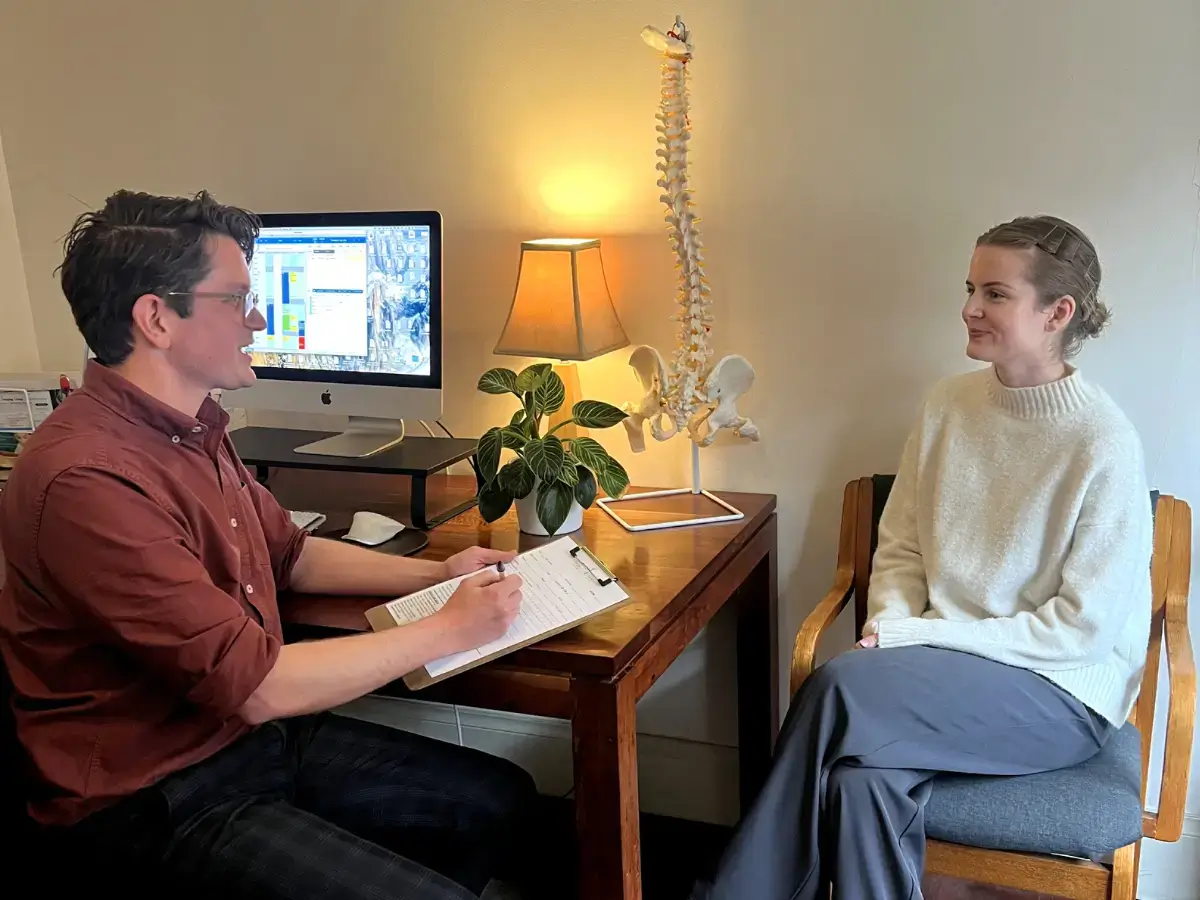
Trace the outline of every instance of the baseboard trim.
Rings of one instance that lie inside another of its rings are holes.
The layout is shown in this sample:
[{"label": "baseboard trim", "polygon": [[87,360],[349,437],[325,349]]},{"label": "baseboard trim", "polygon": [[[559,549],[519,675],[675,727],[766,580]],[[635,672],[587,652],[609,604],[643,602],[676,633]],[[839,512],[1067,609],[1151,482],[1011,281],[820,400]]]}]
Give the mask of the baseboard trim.
[{"label": "baseboard trim", "polygon": [[[460,722],[464,744],[514,760],[532,774],[543,795],[565,797],[572,791],[571,727],[564,721],[505,712],[459,707],[457,716],[453,706],[406,699],[369,696],[340,708],[341,713],[457,743]],[[649,814],[725,826],[733,825],[739,816],[737,748],[656,735],[638,734],[639,800],[642,810]],[[1143,843],[1138,900],[1194,900],[1200,896],[1200,816],[1189,816],[1185,820],[1182,838],[1174,844],[1148,840]]]}]

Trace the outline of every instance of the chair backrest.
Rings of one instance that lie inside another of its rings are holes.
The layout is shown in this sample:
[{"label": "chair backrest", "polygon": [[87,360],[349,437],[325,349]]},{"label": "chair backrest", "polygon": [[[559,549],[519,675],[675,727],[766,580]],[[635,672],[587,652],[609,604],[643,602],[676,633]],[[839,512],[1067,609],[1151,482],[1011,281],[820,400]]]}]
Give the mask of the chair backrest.
[{"label": "chair backrest", "polygon": [[[1154,524],[1154,547],[1151,565],[1152,599],[1151,632],[1140,693],[1130,720],[1139,729],[1142,743],[1142,795],[1144,800],[1150,759],[1150,744],[1152,735],[1165,621],[1165,607],[1167,595],[1167,577],[1172,555],[1183,551],[1183,539],[1176,548],[1174,540],[1176,521],[1187,514],[1186,505],[1170,496],[1151,491],[1149,497]],[[858,480],[858,518],[854,558],[854,581],[856,634],[860,633],[866,620],[867,592],[874,553],[877,546],[879,522],[895,479],[894,475],[879,474]],[[1190,553],[1190,528],[1180,528],[1179,533],[1185,535]]]},{"label": "chair backrest", "polygon": [[[0,655],[0,833],[25,836],[32,830],[32,822],[26,813],[26,805],[29,794],[28,769],[28,759],[17,737],[12,702],[13,687],[6,665]],[[5,565],[2,551],[0,551],[0,590],[4,589]]]},{"label": "chair backrest", "polygon": [[28,830],[30,825],[26,811],[27,790],[25,756],[23,749],[18,741],[12,707],[12,685],[6,668],[0,658],[0,830],[7,834]]},{"label": "chair backrest", "polygon": [[855,634],[860,634],[866,621],[868,588],[874,554],[877,546],[879,522],[895,479],[895,475],[877,474],[870,477],[862,478],[859,483],[858,506],[859,521],[857,526],[854,564],[855,574]]}]

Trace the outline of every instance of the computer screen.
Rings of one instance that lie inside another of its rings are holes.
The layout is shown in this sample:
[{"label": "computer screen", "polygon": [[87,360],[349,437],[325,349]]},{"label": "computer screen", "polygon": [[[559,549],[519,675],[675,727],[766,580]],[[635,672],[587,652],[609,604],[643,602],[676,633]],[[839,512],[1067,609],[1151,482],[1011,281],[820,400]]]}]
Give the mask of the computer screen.
[{"label": "computer screen", "polygon": [[260,375],[275,379],[371,384],[416,384],[431,377],[440,381],[437,326],[440,322],[440,237],[436,220],[414,213],[317,214],[313,215],[265,215],[251,264],[251,284],[268,327],[256,334],[252,348],[253,364]]}]

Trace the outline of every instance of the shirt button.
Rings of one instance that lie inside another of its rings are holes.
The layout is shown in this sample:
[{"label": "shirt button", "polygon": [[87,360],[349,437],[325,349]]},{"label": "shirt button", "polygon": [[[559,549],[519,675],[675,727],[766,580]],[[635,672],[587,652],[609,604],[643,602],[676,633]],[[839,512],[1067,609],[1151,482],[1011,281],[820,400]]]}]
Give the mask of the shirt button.
[{"label": "shirt button", "polygon": [[238,522],[236,518],[231,518],[230,522],[232,527],[236,528],[237,526],[238,528]]},{"label": "shirt button", "polygon": [[253,586],[250,584],[245,585],[245,590],[248,595],[252,595],[254,592]]},{"label": "shirt button", "polygon": [[176,444],[180,444],[181,439],[179,435],[172,435],[171,439],[172,443]]},{"label": "shirt button", "polygon": [[201,433],[204,429],[204,425],[198,425],[192,428],[192,433]]}]

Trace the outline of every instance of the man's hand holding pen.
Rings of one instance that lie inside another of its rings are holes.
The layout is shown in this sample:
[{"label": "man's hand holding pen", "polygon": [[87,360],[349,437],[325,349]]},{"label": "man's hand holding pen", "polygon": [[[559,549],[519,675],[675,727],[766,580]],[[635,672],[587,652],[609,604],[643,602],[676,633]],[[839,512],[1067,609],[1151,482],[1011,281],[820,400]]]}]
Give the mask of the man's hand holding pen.
[{"label": "man's hand holding pen", "polygon": [[506,575],[503,561],[498,561],[495,570],[488,569],[462,581],[441,609],[436,613],[445,628],[453,632],[459,640],[458,651],[473,649],[498,638],[504,634],[518,614],[522,600],[522,580],[519,574]]}]

